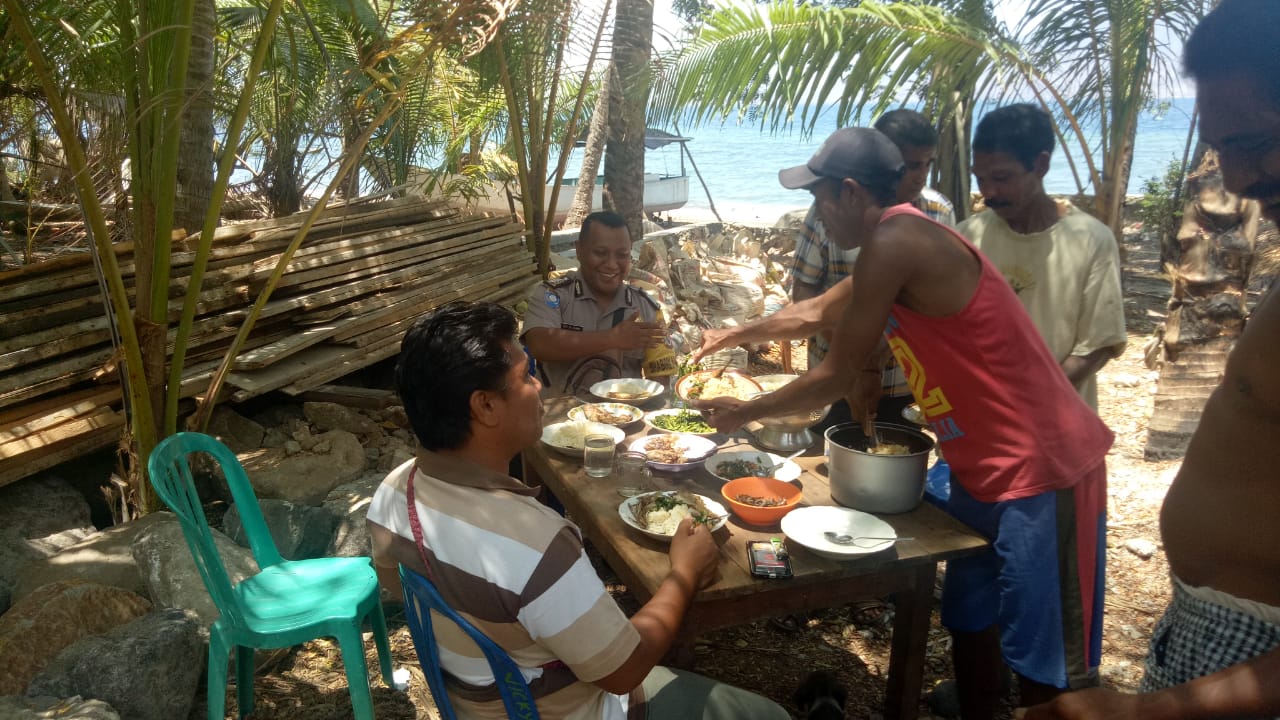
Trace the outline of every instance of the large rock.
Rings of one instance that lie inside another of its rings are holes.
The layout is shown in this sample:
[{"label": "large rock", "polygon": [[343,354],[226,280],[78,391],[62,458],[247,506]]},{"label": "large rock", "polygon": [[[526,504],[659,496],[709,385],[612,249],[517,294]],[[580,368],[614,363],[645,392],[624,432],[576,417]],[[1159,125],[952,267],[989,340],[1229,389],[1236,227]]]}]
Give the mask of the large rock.
[{"label": "large rock", "polygon": [[31,562],[50,557],[65,548],[81,541],[97,532],[90,519],[90,509],[82,495],[63,479],[53,475],[41,475],[0,488],[0,613],[8,608],[19,573]]},{"label": "large rock", "polygon": [[316,426],[322,432],[332,430],[342,430],[355,434],[367,434],[379,432],[381,428],[377,422],[357,411],[340,404],[331,402],[303,402],[303,411],[308,420]]},{"label": "large rock", "polygon": [[366,474],[354,482],[342,485],[334,489],[325,501],[324,506],[332,512],[338,519],[337,527],[325,555],[335,557],[371,556],[371,543],[366,524],[367,512],[373,495],[385,475],[380,472],[372,472]]},{"label": "large rock", "polygon": [[99,700],[84,700],[79,697],[64,699],[40,696],[17,697],[13,696],[2,696],[0,700],[0,717],[9,720],[120,720],[120,715],[108,704]]},{"label": "large rock", "polygon": [[265,430],[261,424],[243,416],[224,405],[217,405],[210,418],[207,432],[221,441],[231,450],[238,453],[257,449],[262,446]]},{"label": "large rock", "polygon": [[[339,517],[328,508],[302,505],[283,500],[264,499],[258,501],[267,527],[280,554],[286,559],[293,560],[324,557],[339,523]],[[249,540],[241,522],[237,505],[233,505],[223,518],[223,532],[241,546],[249,547]]]},{"label": "large rock", "polygon": [[312,506],[320,505],[331,490],[338,485],[354,480],[363,473],[367,461],[364,450],[356,436],[344,430],[334,430],[316,436],[312,451],[289,455],[284,448],[263,449],[241,456],[241,461],[259,498],[275,498]]},{"label": "large rock", "polygon": [[114,587],[145,595],[146,590],[130,551],[131,546],[137,534],[156,522],[177,522],[169,512],[157,512],[98,533],[47,558],[30,563],[19,572],[13,591],[14,603],[39,587],[60,580],[76,578]]},{"label": "large rock", "polygon": [[101,635],[84,638],[66,648],[30,682],[28,694],[64,697],[75,695],[104,700],[130,720],[168,720],[187,718],[204,666],[204,647],[198,619],[178,609],[169,609],[147,615]]},{"label": "large rock", "polygon": [[[202,625],[205,629],[218,618],[220,613],[208,592],[188,547],[179,524],[175,522],[156,524],[137,536],[132,548],[132,555],[150,596],[158,607],[188,609],[200,618]],[[258,567],[250,551],[241,547],[221,532],[213,529],[212,536],[232,585],[258,572]]]},{"label": "large rock", "polygon": [[15,603],[11,609],[0,617],[0,668],[0,695],[25,694],[30,681],[64,649],[82,638],[107,632],[147,613],[152,606],[146,599],[132,592],[79,580],[67,580],[43,586]]}]

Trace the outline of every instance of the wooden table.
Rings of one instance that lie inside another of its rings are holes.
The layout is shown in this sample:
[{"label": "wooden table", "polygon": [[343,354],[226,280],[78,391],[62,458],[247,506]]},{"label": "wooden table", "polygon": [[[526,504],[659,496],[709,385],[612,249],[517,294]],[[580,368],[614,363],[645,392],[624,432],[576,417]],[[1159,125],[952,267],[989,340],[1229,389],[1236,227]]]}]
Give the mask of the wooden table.
[{"label": "wooden table", "polygon": [[[927,502],[908,513],[878,516],[911,541],[899,542],[894,548],[851,560],[833,560],[818,556],[795,542],[788,543],[794,578],[774,581],[750,575],[745,543],[783,536],[778,527],[758,529],[744,524],[733,515],[715,535],[722,551],[717,582],[698,593],[685,620],[681,647],[675,648],[676,664],[690,664],[694,636],[716,629],[748,623],[763,618],[842,605],[856,600],[889,597],[896,607],[885,701],[885,717],[906,720],[917,718],[937,564],[944,560],[978,553],[988,546],[981,536]],[[539,444],[524,454],[527,482],[544,484],[563,504],[567,512],[639,601],[647,602],[669,572],[667,544],[642,536],[622,522],[617,509],[622,501],[617,478],[590,478],[583,471],[581,462]],[[802,467],[803,505],[832,505],[820,441],[795,461]],[[701,467],[681,473],[653,472],[656,489],[687,489],[718,500],[720,482]],[[549,400],[545,423],[558,421],[573,401]],[[717,435],[723,448],[752,449],[746,442]],[[647,433],[643,425],[625,443]]]}]

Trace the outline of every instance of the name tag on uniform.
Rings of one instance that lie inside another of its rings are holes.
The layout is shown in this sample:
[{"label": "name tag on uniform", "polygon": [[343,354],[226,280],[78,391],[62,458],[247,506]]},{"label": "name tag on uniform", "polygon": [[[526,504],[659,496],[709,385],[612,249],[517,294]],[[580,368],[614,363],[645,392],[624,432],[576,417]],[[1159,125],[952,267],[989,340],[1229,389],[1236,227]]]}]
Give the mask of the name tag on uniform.
[{"label": "name tag on uniform", "polygon": [[567,330],[582,332],[585,329],[581,326],[564,323],[562,323],[560,327]]}]

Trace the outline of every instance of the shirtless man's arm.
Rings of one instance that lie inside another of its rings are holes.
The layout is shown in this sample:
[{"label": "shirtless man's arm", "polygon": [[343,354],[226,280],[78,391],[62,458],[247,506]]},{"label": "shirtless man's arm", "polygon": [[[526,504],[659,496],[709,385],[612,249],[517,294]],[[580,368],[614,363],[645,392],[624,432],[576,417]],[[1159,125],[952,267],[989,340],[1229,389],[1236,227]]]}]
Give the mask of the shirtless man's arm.
[{"label": "shirtless man's arm", "polygon": [[1280,709],[1280,686],[1274,679],[1280,676],[1280,650],[1276,650],[1187,683],[1149,694],[1126,694],[1109,690],[1093,689],[1061,695],[1051,702],[1031,708],[1022,716],[1022,720],[1186,720],[1208,718],[1274,717]]}]

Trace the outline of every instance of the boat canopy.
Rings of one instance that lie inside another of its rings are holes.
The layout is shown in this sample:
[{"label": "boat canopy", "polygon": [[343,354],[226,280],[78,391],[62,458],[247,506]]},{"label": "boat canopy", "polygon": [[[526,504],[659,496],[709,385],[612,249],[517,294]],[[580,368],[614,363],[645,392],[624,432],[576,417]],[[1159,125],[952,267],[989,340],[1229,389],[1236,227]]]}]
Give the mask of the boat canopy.
[{"label": "boat canopy", "polygon": [[[666,131],[654,128],[646,128],[646,135],[644,141],[645,147],[649,150],[659,149],[673,143],[685,143],[691,141],[693,138],[673,134]],[[575,142],[575,147],[584,147],[586,143],[586,132]]]}]

